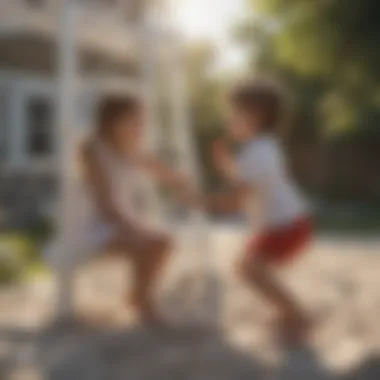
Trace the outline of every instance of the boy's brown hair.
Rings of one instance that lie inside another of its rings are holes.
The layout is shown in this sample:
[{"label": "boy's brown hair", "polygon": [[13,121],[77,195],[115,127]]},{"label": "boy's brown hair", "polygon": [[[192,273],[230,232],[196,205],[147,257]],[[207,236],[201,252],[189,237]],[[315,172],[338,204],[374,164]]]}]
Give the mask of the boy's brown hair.
[{"label": "boy's brown hair", "polygon": [[286,114],[286,107],[283,93],[279,87],[268,81],[256,79],[242,82],[235,86],[231,92],[229,98],[231,103],[249,114],[258,113],[260,114],[263,132],[279,132],[279,130],[283,125]]}]

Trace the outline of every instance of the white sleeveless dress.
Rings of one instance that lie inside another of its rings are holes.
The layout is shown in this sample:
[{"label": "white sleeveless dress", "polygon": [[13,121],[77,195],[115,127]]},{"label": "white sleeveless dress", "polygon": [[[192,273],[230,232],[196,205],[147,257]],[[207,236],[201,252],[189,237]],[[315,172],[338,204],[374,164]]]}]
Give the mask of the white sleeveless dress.
[{"label": "white sleeveless dress", "polygon": [[[69,186],[64,207],[60,229],[55,239],[48,244],[43,254],[49,266],[58,269],[70,269],[85,262],[101,252],[102,248],[118,234],[117,227],[105,221],[97,207],[90,189],[80,173],[75,173]],[[104,143],[96,142],[94,147],[97,156],[106,176],[114,203],[121,214],[145,226],[150,223],[144,197],[146,193],[144,187],[147,179],[135,165],[118,156],[107,147]]]}]

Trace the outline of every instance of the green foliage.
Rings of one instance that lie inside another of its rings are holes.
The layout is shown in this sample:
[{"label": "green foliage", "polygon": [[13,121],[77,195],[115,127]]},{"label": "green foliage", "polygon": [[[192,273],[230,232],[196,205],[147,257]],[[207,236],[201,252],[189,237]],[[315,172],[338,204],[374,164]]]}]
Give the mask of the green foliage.
[{"label": "green foliage", "polygon": [[[310,180],[302,183],[315,194],[336,199],[380,199],[378,175],[380,140],[380,50],[380,6],[378,0],[247,0],[249,9],[244,20],[237,28],[236,37],[248,54],[253,73],[273,76],[286,85],[295,96],[297,107],[294,117],[294,127],[289,138],[289,145],[296,162],[296,148],[314,145],[315,156],[313,166],[302,170]],[[303,161],[301,154],[297,161]],[[297,163],[302,167],[302,162]]]},{"label": "green foliage", "polygon": [[28,274],[28,270],[30,263],[35,262],[38,255],[37,247],[33,239],[17,233],[11,233],[0,236],[0,284],[4,284],[17,281],[23,281]]},{"label": "green foliage", "polygon": [[[361,127],[363,118],[370,109],[376,109],[379,105],[379,87],[380,43],[380,7],[377,0],[347,0],[343,1],[331,0],[318,0],[314,1],[304,0],[251,0],[252,15],[240,28],[237,36],[251,54],[259,70],[280,76],[285,72],[288,78],[290,72],[294,82],[315,80],[325,89],[318,94],[318,101],[314,105],[323,118],[323,125],[330,134]],[[300,107],[307,107],[307,101],[303,101]]]},{"label": "green foliage", "polygon": [[362,234],[377,234],[380,228],[379,204],[370,204],[350,205],[344,204],[340,205],[332,204],[326,204],[320,208],[316,216],[316,226],[319,231],[333,233],[346,234],[351,236],[355,233]]},{"label": "green foliage", "polygon": [[198,156],[200,157],[203,170],[203,174],[208,186],[213,186],[217,181],[210,158],[209,150],[211,142],[220,131],[222,126],[224,102],[225,87],[219,77],[214,74],[215,62],[215,52],[212,46],[207,41],[189,46],[188,51],[188,72],[190,76],[189,81],[189,90],[192,124],[194,127],[194,133],[199,151]]},{"label": "green foliage", "polygon": [[4,285],[12,283],[22,282],[27,280],[36,273],[40,273],[43,269],[40,252],[42,246],[50,234],[52,229],[51,222],[40,220],[35,223],[33,227],[27,231],[17,231],[0,234],[0,285]]}]

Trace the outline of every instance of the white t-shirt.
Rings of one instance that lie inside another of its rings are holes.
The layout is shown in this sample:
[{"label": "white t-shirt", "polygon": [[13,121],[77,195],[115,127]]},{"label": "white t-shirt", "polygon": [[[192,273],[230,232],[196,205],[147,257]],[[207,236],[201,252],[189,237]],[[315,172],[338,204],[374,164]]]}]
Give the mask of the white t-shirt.
[{"label": "white t-shirt", "polygon": [[253,190],[253,196],[258,203],[260,224],[266,227],[274,227],[286,225],[307,214],[308,210],[305,202],[287,171],[285,158],[281,148],[277,140],[272,136],[266,135],[257,138],[247,143],[242,149],[238,156],[238,171],[239,179],[251,186]]},{"label": "white t-shirt", "polygon": [[[105,245],[119,233],[116,227],[104,220],[98,208],[92,193],[80,172],[71,181],[65,206],[65,213],[59,234],[45,247],[44,254],[47,263],[54,268],[67,269],[73,268],[83,262],[98,254]],[[95,149],[96,154],[103,169],[110,187],[113,200],[120,213],[146,227],[152,225],[149,212],[144,206],[144,200],[141,196],[145,194],[145,188],[146,184],[144,176],[136,165],[118,157],[102,143],[97,142]]]}]

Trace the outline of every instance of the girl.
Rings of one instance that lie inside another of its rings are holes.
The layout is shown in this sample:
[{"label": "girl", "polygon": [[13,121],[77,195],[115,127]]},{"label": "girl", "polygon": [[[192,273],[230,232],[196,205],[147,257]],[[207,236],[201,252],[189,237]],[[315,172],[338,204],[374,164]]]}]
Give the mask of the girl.
[{"label": "girl", "polygon": [[[73,183],[66,212],[68,213],[61,236],[61,241],[59,257],[55,256],[55,262],[63,273],[78,263],[78,257],[82,261],[86,258],[84,254],[106,249],[121,253],[128,257],[133,267],[134,279],[131,300],[140,313],[143,321],[151,323],[159,322],[158,314],[154,304],[153,295],[159,276],[168,257],[171,244],[168,236],[151,225],[141,206],[142,177],[146,174],[154,177],[169,187],[180,192],[186,189],[186,182],[183,177],[151,158],[141,154],[141,142],[144,125],[144,108],[140,101],[135,97],[123,98],[114,97],[105,99],[99,106],[95,131],[80,150],[79,158],[81,165],[80,175]],[[69,286],[66,280],[65,288]]]},{"label": "girl", "polygon": [[[214,157],[217,167],[232,185],[230,192],[213,197],[209,202],[210,208],[216,210],[235,211],[241,208],[247,199],[255,195],[260,210],[261,230],[258,236],[249,240],[239,267],[240,276],[248,285],[257,290],[277,309],[282,334],[286,334],[286,338],[297,340],[304,336],[308,328],[307,316],[297,302],[276,280],[272,272],[274,266],[290,262],[306,246],[312,235],[312,225],[307,207],[286,170],[284,156],[278,140],[285,111],[284,102],[279,92],[270,84],[254,81],[238,86],[232,93],[230,99],[230,113],[227,128],[228,138],[217,141],[214,147]],[[243,146],[240,151],[234,158],[228,139]]]}]

